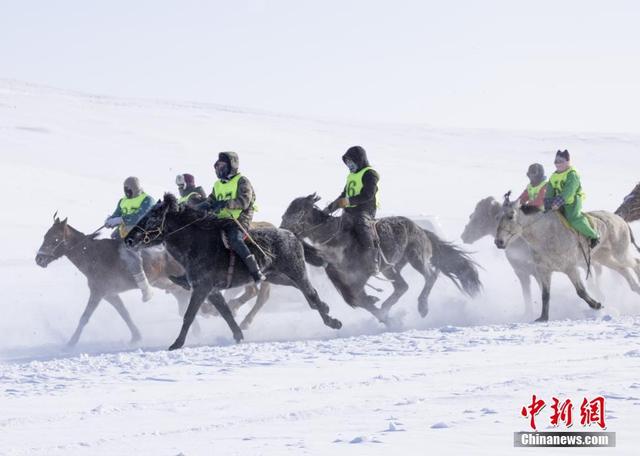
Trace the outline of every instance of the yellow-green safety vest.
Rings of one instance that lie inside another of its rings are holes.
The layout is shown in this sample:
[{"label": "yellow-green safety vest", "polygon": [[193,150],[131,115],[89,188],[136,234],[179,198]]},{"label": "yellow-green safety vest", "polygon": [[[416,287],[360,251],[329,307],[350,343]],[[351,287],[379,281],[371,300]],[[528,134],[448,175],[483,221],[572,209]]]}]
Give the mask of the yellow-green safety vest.
[{"label": "yellow-green safety vest", "polygon": [[199,193],[195,191],[181,197],[178,199],[178,203],[181,204],[185,203],[189,200],[191,196],[196,195]]},{"label": "yellow-green safety vest", "polygon": [[[237,198],[238,188],[238,182],[242,174],[238,173],[229,180],[225,182],[221,180],[216,181],[213,188],[213,192],[215,195],[217,201],[224,201],[231,200]],[[230,209],[224,208],[217,214],[219,218],[228,219],[232,218],[234,219],[238,219],[243,210],[241,209]],[[254,201],[252,204],[253,211],[257,211],[257,207]]]},{"label": "yellow-green safety vest", "polygon": [[[576,169],[570,166],[567,170],[561,173],[555,172],[550,176],[549,182],[555,192],[556,197],[562,194],[567,178],[573,172],[579,180],[579,175]],[[565,202],[565,204],[570,205],[574,203],[576,195],[584,199],[585,195],[580,185],[575,195],[571,195]]]},{"label": "yellow-green safety vest", "polygon": [[[347,177],[345,189],[345,195],[349,198],[359,195],[361,193],[363,186],[363,177],[366,172],[373,169],[370,166],[366,167],[355,173],[350,173]],[[380,207],[379,200],[379,188],[378,188],[375,195],[376,207]],[[355,207],[354,205],[350,205],[346,207]]]},{"label": "yellow-green safety vest", "polygon": [[535,186],[535,187],[530,184],[528,184],[527,189],[529,201],[534,201],[538,196],[542,188],[547,185],[548,182],[549,181],[545,180],[537,186]]},{"label": "yellow-green safety vest", "polygon": [[127,216],[136,213],[140,208],[144,200],[148,196],[144,192],[136,197],[132,198],[122,198],[119,203],[119,207],[121,212],[123,216]]},{"label": "yellow-green safety vest", "polygon": [[[142,192],[141,194],[136,197],[132,198],[122,198],[119,203],[119,206],[122,216],[126,216],[134,214],[139,210],[143,202],[147,197],[146,193]],[[125,238],[129,231],[124,222],[122,222],[119,227],[119,233],[121,238]]]}]

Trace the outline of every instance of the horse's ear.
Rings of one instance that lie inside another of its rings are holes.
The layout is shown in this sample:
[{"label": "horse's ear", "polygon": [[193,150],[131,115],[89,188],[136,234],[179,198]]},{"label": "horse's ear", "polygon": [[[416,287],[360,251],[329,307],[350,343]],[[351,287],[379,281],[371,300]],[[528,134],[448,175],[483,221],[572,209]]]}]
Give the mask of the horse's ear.
[{"label": "horse's ear", "polygon": [[512,193],[512,192],[510,189],[504,196],[503,206],[505,207],[509,207],[511,204],[510,197]]},{"label": "horse's ear", "polygon": [[67,222],[68,218],[66,218],[60,222],[63,226],[63,227],[67,225]]},{"label": "horse's ear", "polygon": [[317,192],[314,192],[314,193],[308,196],[307,199],[310,199],[314,204],[321,200],[321,197],[317,195]]},{"label": "horse's ear", "polygon": [[53,216],[54,223],[56,223],[56,224],[60,222],[60,221],[57,215],[58,213],[58,211],[56,210]]}]

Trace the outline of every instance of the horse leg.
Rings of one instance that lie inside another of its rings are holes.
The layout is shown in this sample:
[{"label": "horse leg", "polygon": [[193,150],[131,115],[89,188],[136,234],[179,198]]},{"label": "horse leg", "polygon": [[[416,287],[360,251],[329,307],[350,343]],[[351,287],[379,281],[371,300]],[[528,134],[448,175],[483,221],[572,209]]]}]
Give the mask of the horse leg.
[{"label": "horse leg", "polygon": [[533,311],[532,297],[531,292],[531,276],[528,272],[522,271],[515,271],[518,279],[520,283],[524,302],[525,304],[525,315],[528,316],[532,315]]},{"label": "horse leg", "polygon": [[[325,268],[325,270],[327,275],[332,283],[336,288],[346,302],[352,307],[359,307],[368,311],[382,323],[386,323],[386,321],[381,314],[379,309],[375,305],[378,299],[377,297],[368,295],[363,290],[365,284],[368,277],[356,286],[345,281],[342,274],[334,267],[330,265]],[[354,289],[359,290],[358,292],[354,292]]]},{"label": "horse leg", "polygon": [[131,333],[131,338],[130,343],[135,343],[141,341],[141,335],[139,330],[132,320],[129,313],[119,295],[115,294],[111,295],[106,295],[105,300],[111,304],[125,322]]},{"label": "horse leg", "polygon": [[260,291],[257,286],[253,285],[247,285],[244,290],[243,294],[237,297],[231,299],[227,301],[228,306],[234,314],[240,307],[258,295]]},{"label": "horse leg", "polygon": [[611,258],[600,262],[606,266],[622,275],[628,283],[632,291],[636,293],[640,294],[640,286],[637,280],[631,273],[629,269],[628,265],[622,264],[616,260]]},{"label": "horse leg", "polygon": [[392,306],[397,303],[401,296],[405,294],[409,287],[408,283],[404,279],[399,272],[401,269],[399,266],[394,269],[390,268],[386,268],[381,271],[384,276],[391,281],[394,289],[392,293],[381,305],[380,312],[381,317],[386,320],[389,312]]},{"label": "horse leg", "polygon": [[241,330],[246,330],[250,326],[254,319],[256,315],[270,297],[270,289],[271,285],[267,282],[263,282],[259,289],[256,302],[253,307],[250,311],[245,317],[240,325]]},{"label": "horse leg", "polygon": [[537,274],[539,282],[541,287],[542,293],[542,312],[540,317],[534,321],[539,322],[544,322],[548,321],[549,317],[549,311],[550,291],[552,271],[548,270],[538,271]]},{"label": "horse leg", "polygon": [[91,290],[89,299],[84,311],[80,318],[79,322],[76,329],[74,333],[68,342],[66,346],[72,347],[76,345],[84,328],[88,322],[91,316],[97,307],[104,295]]},{"label": "horse leg", "polygon": [[574,286],[579,297],[586,302],[593,309],[597,310],[602,308],[601,304],[595,300],[589,295],[581,278],[579,270],[576,268],[565,272]]},{"label": "horse leg", "polygon": [[604,301],[605,297],[602,291],[601,281],[603,270],[602,266],[599,264],[593,264],[592,266],[593,272],[587,281],[587,285],[592,283],[594,293],[596,298],[600,301]]},{"label": "horse leg", "polygon": [[238,326],[224,298],[220,292],[216,290],[210,293],[207,298],[209,302],[213,305],[226,322],[231,330],[233,334],[234,340],[238,343],[243,340],[243,335],[241,330]]},{"label": "horse leg", "polygon": [[183,323],[179,335],[172,345],[169,348],[169,350],[174,350],[182,347],[186,341],[186,337],[190,327],[193,322],[198,311],[204,300],[211,290],[212,285],[199,283],[193,285],[189,304],[183,318]]}]

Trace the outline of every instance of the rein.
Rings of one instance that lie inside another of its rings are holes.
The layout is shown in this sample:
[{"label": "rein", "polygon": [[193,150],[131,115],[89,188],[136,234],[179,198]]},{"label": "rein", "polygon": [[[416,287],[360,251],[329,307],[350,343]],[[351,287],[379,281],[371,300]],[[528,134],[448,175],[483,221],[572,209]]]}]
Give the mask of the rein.
[{"label": "rein", "polygon": [[[343,220],[340,216],[338,227],[336,231],[327,239],[319,243],[318,245],[326,245],[338,236],[342,230]],[[308,234],[312,233],[319,229],[325,225],[326,221],[313,225],[309,228],[300,232],[299,236],[304,237]],[[301,223],[306,216],[307,211],[306,209],[300,212],[295,223]],[[322,212],[318,207],[314,206],[314,210],[315,209]]]}]

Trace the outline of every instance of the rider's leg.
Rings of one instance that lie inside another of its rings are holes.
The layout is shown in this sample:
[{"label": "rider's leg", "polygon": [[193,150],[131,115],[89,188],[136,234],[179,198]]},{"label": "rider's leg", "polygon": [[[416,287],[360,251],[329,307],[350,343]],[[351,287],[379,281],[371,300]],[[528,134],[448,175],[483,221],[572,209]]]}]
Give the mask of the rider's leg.
[{"label": "rider's leg", "polygon": [[264,275],[261,271],[254,255],[251,253],[243,239],[244,232],[234,223],[229,223],[224,229],[230,247],[242,260],[249,271],[252,277],[257,284],[266,279]]},{"label": "rider's leg", "polygon": [[563,209],[564,214],[570,225],[580,233],[592,241],[592,244],[595,244],[599,238],[599,234],[591,225],[588,219],[582,211],[582,202],[580,197],[576,197],[574,203],[570,205],[565,205]]},{"label": "rider's leg", "polygon": [[363,213],[354,217],[354,231],[358,241],[364,249],[366,257],[369,261],[367,263],[372,264],[371,273],[377,274],[379,270],[378,251],[378,245],[377,247],[373,229],[373,219],[367,214]]},{"label": "rider's leg", "polygon": [[141,253],[138,251],[127,248],[124,243],[121,243],[118,250],[119,256],[125,264],[127,269],[133,276],[138,287],[142,292],[143,302],[149,301],[152,297],[153,293],[143,269],[143,265]]}]

